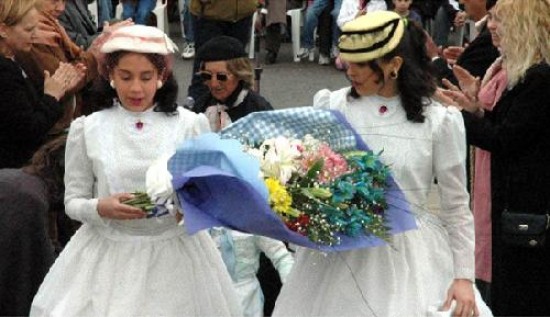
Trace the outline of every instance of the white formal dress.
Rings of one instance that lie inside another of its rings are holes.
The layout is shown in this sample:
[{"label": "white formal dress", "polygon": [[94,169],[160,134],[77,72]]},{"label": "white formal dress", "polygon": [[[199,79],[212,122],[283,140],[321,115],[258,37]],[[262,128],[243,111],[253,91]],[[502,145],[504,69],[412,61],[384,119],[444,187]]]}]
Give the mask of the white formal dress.
[{"label": "white formal dress", "polygon": [[[369,147],[376,152],[383,151],[381,159],[390,166],[395,180],[403,191],[416,217],[418,229],[395,235],[391,240],[391,247],[387,246],[327,254],[304,248],[298,249],[294,267],[277,300],[273,316],[377,316],[381,317],[422,316],[432,316],[446,298],[447,291],[454,278],[474,279],[474,234],[473,219],[469,207],[469,196],[466,190],[466,177],[464,163],[466,155],[465,132],[460,112],[452,108],[446,108],[435,102],[425,109],[425,123],[415,123],[408,121],[398,98],[384,98],[379,96],[363,97],[355,100],[349,97],[349,87],[333,92],[324,89],[316,94],[313,102],[316,107],[340,110]],[[442,207],[438,214],[428,209],[428,196],[435,177],[437,178]],[[482,316],[492,316],[476,289],[476,300]]]},{"label": "white formal dress", "polygon": [[67,214],[83,224],[69,242],[49,272],[34,299],[31,310],[31,316],[236,316],[242,315],[234,287],[214,243],[207,232],[201,232],[189,237],[182,226],[178,226],[173,216],[135,220],[110,220],[100,217],[97,211],[98,197],[106,197],[116,193],[145,190],[145,172],[152,162],[163,153],[174,153],[177,145],[186,139],[210,130],[206,117],[181,108],[172,116],[151,110],[141,113],[129,112],[118,104],[111,108],[75,120],[71,126],[66,147],[65,200]]}]

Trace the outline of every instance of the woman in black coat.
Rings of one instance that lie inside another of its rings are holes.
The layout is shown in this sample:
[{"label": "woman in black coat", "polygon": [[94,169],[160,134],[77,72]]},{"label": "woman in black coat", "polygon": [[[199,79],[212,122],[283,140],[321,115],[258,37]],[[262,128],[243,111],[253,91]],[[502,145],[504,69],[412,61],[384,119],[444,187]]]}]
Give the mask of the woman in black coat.
[{"label": "woman in black coat", "polygon": [[209,88],[208,93],[198,97],[192,110],[198,113],[205,113],[209,119],[212,130],[217,132],[229,124],[252,112],[268,110],[273,110],[271,104],[264,98],[252,90],[254,77],[253,69],[242,44],[237,39],[227,36],[219,36],[208,41],[196,52],[201,64],[199,73],[204,83]]},{"label": "woman in black coat", "polygon": [[[550,213],[550,32],[550,5],[549,1],[531,0],[520,1],[500,0],[492,12],[492,19],[498,21],[497,33],[501,40],[500,45],[509,85],[491,112],[483,112],[474,98],[462,104],[468,142],[491,153],[492,233],[492,264],[491,307],[495,315],[516,316],[550,316],[550,245],[533,247],[512,245],[504,240],[502,211],[506,208],[515,213],[546,214]],[[545,237],[550,238],[548,229]]]},{"label": "woman in black coat", "polygon": [[45,142],[48,132],[53,126],[63,113],[63,107],[59,102],[66,92],[74,88],[84,75],[83,69],[62,63],[53,76],[46,73],[43,87],[33,87],[14,57],[15,53],[19,51],[30,51],[37,20],[36,0],[1,0],[0,5],[0,88],[0,142],[0,168],[17,168],[26,164],[38,147]]}]

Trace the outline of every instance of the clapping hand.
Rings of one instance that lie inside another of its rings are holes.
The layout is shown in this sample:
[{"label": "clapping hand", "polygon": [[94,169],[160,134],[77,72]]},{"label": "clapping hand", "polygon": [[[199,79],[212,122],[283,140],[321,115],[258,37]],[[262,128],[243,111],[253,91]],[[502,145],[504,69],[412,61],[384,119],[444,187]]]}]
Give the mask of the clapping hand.
[{"label": "clapping hand", "polygon": [[86,67],[82,64],[72,65],[68,63],[61,62],[58,68],[53,75],[50,75],[49,71],[44,71],[44,93],[52,96],[57,100],[59,100],[69,91],[77,87],[79,83],[83,80],[86,74]]},{"label": "clapping hand", "polygon": [[459,83],[460,88],[470,99],[475,99],[480,90],[481,82],[479,78],[472,75],[465,69],[461,66],[455,65],[453,68],[453,72]]},{"label": "clapping hand", "polygon": [[465,23],[467,16],[466,12],[462,11],[457,12],[457,13],[453,22],[453,25],[456,27],[460,27],[465,24]]},{"label": "clapping hand", "polygon": [[458,79],[460,88],[446,79],[442,80],[443,84],[449,89],[442,92],[443,94],[451,99],[458,104],[458,106],[467,111],[473,113],[481,113],[481,106],[478,102],[477,96],[481,85],[480,79],[471,75],[467,70],[457,65],[453,66],[453,72],[456,78]]},{"label": "clapping hand", "polygon": [[455,65],[457,60],[466,48],[459,46],[450,46],[446,48],[444,48],[442,53],[443,57],[444,57],[449,65]]}]

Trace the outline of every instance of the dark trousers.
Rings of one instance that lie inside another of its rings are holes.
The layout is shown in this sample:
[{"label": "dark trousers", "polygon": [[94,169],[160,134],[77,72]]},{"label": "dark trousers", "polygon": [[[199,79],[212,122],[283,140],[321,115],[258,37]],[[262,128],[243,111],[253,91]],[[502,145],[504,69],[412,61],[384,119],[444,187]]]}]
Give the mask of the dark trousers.
[{"label": "dark trousers", "polygon": [[[231,36],[238,39],[245,47],[249,40],[252,24],[252,15],[235,22],[228,22],[211,20],[203,18],[197,16],[193,16],[195,43],[195,47],[198,52],[203,44],[212,38],[221,35]],[[188,89],[188,96],[189,96],[196,100],[202,95],[208,92],[208,88],[203,83],[197,74],[200,69],[200,61],[198,56],[194,59],[192,79],[191,84]]]}]

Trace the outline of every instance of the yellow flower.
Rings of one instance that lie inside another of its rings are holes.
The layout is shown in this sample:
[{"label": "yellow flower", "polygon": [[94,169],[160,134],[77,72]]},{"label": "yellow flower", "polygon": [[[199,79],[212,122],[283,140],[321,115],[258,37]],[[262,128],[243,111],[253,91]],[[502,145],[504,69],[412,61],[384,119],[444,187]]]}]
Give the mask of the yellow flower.
[{"label": "yellow flower", "polygon": [[292,198],[284,186],[281,185],[279,181],[273,178],[266,178],[265,183],[269,192],[269,200],[270,204],[275,211],[280,214],[287,214],[291,213]]}]

